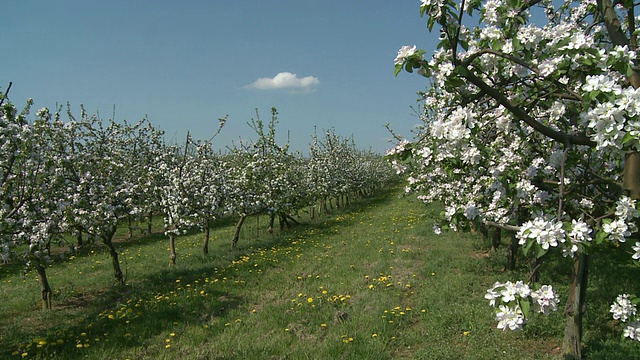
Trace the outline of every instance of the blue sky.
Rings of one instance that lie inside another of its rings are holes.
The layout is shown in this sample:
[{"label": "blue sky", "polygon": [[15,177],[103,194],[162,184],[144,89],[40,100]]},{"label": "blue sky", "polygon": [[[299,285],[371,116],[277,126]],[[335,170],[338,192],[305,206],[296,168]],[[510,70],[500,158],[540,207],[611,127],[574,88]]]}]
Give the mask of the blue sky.
[{"label": "blue sky", "polygon": [[3,19],[0,23],[0,41],[3,49],[0,58],[0,88],[6,89],[8,82],[14,82],[8,97],[20,109],[28,98],[35,99],[34,109],[70,103],[74,113],[80,114],[79,105],[83,104],[89,113],[99,113],[103,119],[110,119],[115,105],[115,119],[135,122],[146,115],[153,124],[166,132],[167,141],[183,142],[188,130],[196,138],[208,139],[216,130],[218,118],[229,114],[228,123],[214,142],[221,149],[235,140],[256,138],[247,124],[258,109],[262,120],[269,120],[271,106],[279,110],[278,138],[284,144],[288,131],[292,148],[306,153],[315,127],[319,132],[332,128],[343,137],[353,136],[358,147],[381,152],[388,148],[391,136],[384,127],[387,122],[397,131],[407,135],[417,120],[411,108],[417,104],[417,93],[428,84],[420,76],[403,73],[395,78],[393,60],[401,45],[415,45],[430,52],[435,48],[438,36],[427,31],[425,18],[419,18],[419,0],[385,1],[314,0],[246,1],[69,1],[22,0],[3,3]]}]

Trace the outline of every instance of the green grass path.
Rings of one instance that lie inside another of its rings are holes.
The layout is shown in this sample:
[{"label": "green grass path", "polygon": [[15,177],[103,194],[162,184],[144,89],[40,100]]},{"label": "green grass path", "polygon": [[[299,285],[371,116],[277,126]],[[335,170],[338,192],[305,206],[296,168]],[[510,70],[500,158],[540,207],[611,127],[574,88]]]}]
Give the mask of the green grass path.
[{"label": "green grass path", "polygon": [[38,290],[34,272],[22,278],[12,266],[0,267],[0,314],[4,320],[0,327],[0,358],[111,359],[526,359],[556,358],[562,334],[562,318],[560,314],[539,321],[536,326],[521,332],[505,334],[495,328],[493,310],[482,297],[494,281],[510,277],[501,272],[501,254],[487,254],[482,241],[472,234],[448,233],[438,236],[431,231],[433,221],[425,215],[426,207],[413,198],[399,198],[395,192],[356,202],[352,206],[312,220],[303,215],[300,225],[272,236],[264,228],[266,217],[260,218],[260,230],[255,218],[247,220],[237,251],[229,250],[233,224],[219,226],[212,230],[213,243],[209,256],[202,256],[200,244],[202,234],[196,233],[178,238],[178,259],[175,268],[168,268],[167,240],[161,235],[121,243],[123,265],[127,267],[128,285],[124,290],[111,287],[111,269],[107,253],[100,246],[84,249],[82,255],[52,265],[48,271],[55,292],[53,311],[39,311]]}]

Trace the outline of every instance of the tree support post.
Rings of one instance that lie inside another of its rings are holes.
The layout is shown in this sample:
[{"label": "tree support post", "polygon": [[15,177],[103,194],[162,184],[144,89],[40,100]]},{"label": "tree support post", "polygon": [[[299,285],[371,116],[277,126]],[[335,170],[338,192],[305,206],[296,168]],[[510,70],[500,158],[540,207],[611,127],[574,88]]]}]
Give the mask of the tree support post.
[{"label": "tree support post", "polygon": [[564,359],[571,360],[577,360],[582,359],[581,354],[582,324],[583,316],[586,311],[585,300],[587,284],[588,266],[588,257],[582,252],[574,258],[572,274],[572,280],[567,303],[565,311],[567,316],[563,346],[563,353]]},{"label": "tree support post", "polygon": [[170,258],[169,266],[171,267],[175,266],[177,255],[176,257],[175,240],[175,236],[176,236],[173,232],[169,234],[169,244],[170,254],[169,258]]}]

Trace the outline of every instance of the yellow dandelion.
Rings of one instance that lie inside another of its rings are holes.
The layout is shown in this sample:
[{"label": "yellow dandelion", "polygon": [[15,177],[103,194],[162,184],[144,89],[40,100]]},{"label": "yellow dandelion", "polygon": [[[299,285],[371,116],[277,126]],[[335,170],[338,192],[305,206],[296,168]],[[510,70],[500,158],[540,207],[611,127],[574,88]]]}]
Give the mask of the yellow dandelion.
[{"label": "yellow dandelion", "polygon": [[468,336],[470,333],[470,331],[464,331],[463,334],[464,336]]},{"label": "yellow dandelion", "polygon": [[309,297],[307,300],[308,303],[311,303],[315,300],[311,297]]}]

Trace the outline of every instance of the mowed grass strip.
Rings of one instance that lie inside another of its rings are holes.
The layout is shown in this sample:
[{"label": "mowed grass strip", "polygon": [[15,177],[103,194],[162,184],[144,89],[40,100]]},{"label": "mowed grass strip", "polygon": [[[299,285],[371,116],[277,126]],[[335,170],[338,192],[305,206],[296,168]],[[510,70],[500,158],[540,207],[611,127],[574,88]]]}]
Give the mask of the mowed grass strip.
[{"label": "mowed grass strip", "polygon": [[112,272],[108,255],[101,246],[88,247],[75,257],[54,264],[47,270],[55,293],[53,311],[39,311],[38,289],[34,273],[20,276],[16,267],[4,266],[0,273],[0,312],[4,321],[0,326],[1,358],[112,359],[481,359],[509,358],[526,359],[557,358],[562,334],[562,314],[543,320],[543,328],[505,334],[495,328],[493,311],[483,296],[497,277],[508,278],[500,269],[501,255],[488,253],[481,248],[483,244],[474,234],[447,233],[437,236],[431,230],[434,221],[425,215],[427,208],[415,199],[398,197],[395,190],[356,203],[312,220],[303,215],[300,225],[271,236],[266,231],[267,217],[247,219],[237,250],[229,249],[234,224],[223,224],[213,229],[210,256],[202,256],[200,232],[178,238],[178,265],[168,268],[167,240],[159,235],[119,243],[128,278],[126,289],[112,288]]}]

